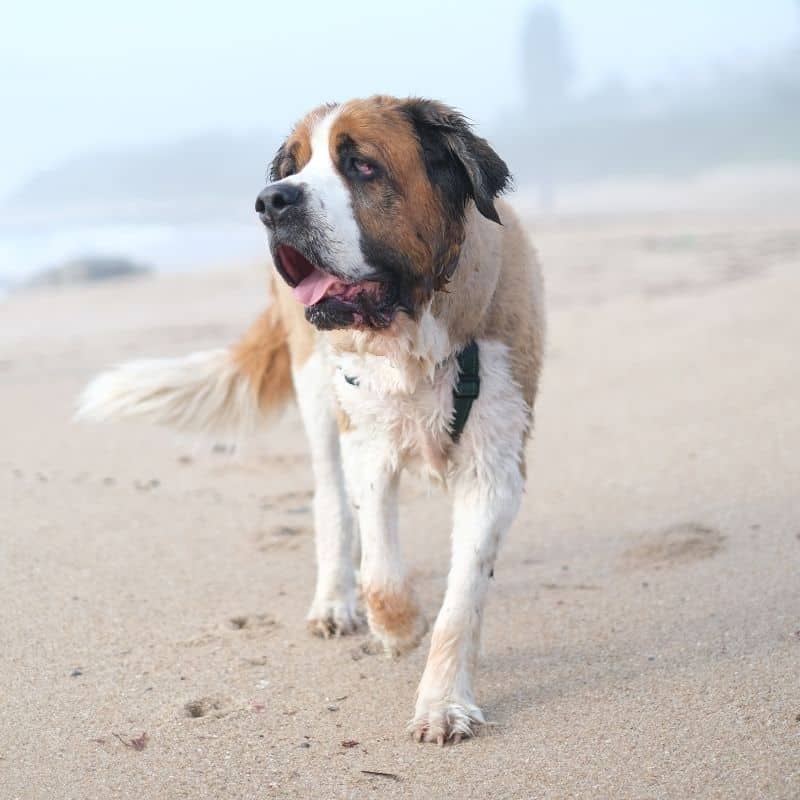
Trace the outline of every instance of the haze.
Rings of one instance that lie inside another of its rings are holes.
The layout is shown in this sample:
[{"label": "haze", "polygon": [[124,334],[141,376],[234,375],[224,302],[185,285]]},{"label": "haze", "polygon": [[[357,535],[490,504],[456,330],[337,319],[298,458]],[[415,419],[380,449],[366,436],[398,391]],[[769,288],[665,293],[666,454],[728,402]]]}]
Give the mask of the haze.
[{"label": "haze", "polygon": [[[0,163],[0,197],[6,196],[34,174],[74,156],[164,142],[207,131],[242,132],[265,129],[283,131],[300,112],[321,101],[377,92],[430,94],[459,106],[485,128],[506,108],[521,102],[520,30],[532,1],[428,3],[423,0],[383,3],[358,1],[289,3],[262,2],[199,3],[142,1],[128,6],[85,0],[71,3],[39,2],[7,4],[0,29],[0,98],[4,117]],[[765,59],[797,37],[799,12],[793,0],[703,0],[664,0],[644,4],[635,0],[572,0],[552,4],[561,14],[573,45],[577,84],[585,90],[616,77],[636,88],[660,82],[693,83],[720,67]],[[275,143],[265,141],[265,156]]]},{"label": "haze", "polygon": [[464,111],[510,165],[517,186],[514,202],[535,214],[607,213],[727,205],[785,208],[800,201],[800,0],[661,0],[645,3],[628,0],[500,0],[496,2],[305,2],[164,3],[145,0],[128,6],[80,0],[13,4],[0,19],[0,101],[3,117],[0,157],[0,293],[44,269],[89,256],[130,259],[157,269],[185,269],[264,258],[264,235],[251,209],[273,153],[295,119],[321,102],[380,92],[440,98]]}]

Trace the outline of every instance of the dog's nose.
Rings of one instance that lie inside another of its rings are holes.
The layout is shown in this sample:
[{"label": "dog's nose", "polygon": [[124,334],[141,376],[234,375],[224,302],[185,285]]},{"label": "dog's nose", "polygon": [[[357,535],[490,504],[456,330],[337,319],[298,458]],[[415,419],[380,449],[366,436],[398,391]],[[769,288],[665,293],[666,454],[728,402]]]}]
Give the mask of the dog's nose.
[{"label": "dog's nose", "polygon": [[263,217],[268,216],[273,220],[277,220],[286,210],[298,205],[302,201],[304,194],[302,185],[278,182],[268,186],[258,195],[255,205],[255,211]]}]

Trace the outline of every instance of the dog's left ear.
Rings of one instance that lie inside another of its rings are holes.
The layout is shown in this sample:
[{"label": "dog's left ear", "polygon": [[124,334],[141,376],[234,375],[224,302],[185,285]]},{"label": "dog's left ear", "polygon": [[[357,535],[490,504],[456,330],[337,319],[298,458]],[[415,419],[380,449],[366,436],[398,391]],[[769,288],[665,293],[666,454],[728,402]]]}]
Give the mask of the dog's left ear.
[{"label": "dog's left ear", "polygon": [[269,182],[274,182],[282,179],[295,172],[296,167],[294,158],[287,147],[287,143],[283,142],[277,151],[270,165],[268,172],[268,178]]},{"label": "dog's left ear", "polygon": [[511,178],[507,165],[491,147],[486,140],[474,134],[469,123],[464,116],[453,109],[437,102],[424,99],[411,98],[404,105],[404,109],[410,118],[419,138],[428,174],[432,182],[437,185],[456,211],[461,214],[468,199],[472,198],[481,214],[494,222],[501,224],[494,202],[495,198],[510,186]]}]

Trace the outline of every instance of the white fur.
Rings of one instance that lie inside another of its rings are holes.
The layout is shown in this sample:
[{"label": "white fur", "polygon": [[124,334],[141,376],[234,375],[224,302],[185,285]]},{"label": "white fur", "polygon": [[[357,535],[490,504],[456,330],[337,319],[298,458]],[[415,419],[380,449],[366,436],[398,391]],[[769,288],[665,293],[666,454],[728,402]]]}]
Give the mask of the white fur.
[{"label": "white fur", "polygon": [[448,737],[469,735],[484,718],[474,699],[473,678],[479,652],[482,615],[489,581],[502,537],[517,515],[524,483],[519,457],[521,442],[529,421],[529,410],[514,382],[505,344],[483,340],[478,343],[481,363],[481,391],[471,410],[469,419],[456,452],[450,476],[453,498],[452,558],[445,597],[433,630],[431,655],[418,688],[415,716],[410,726],[416,735],[433,741]]},{"label": "white fur", "polygon": [[[480,340],[481,388],[458,446],[439,464],[453,492],[453,555],[446,596],[434,628],[432,653],[422,679],[412,728],[418,737],[433,740],[470,734],[484,718],[474,699],[473,676],[479,648],[481,616],[490,575],[502,537],[517,513],[523,486],[520,449],[531,413],[512,377],[507,347],[500,342]],[[353,429],[342,437],[343,460],[362,535],[362,582],[365,589],[379,589],[388,593],[402,591],[408,579],[399,549],[397,514],[397,483],[401,468],[420,466],[435,470],[430,453],[444,453],[452,447],[449,434],[453,410],[452,391],[457,372],[454,355],[409,389],[401,366],[380,357],[347,353],[332,357],[336,370],[333,381],[339,402],[353,421]],[[408,641],[398,641],[386,632],[373,629],[389,652],[401,651],[416,642],[425,625],[421,620]]]},{"label": "white fur", "polygon": [[[442,363],[451,354],[452,349],[448,334],[444,325],[436,319],[428,308],[421,314],[418,327],[419,333],[419,340],[415,349],[415,354],[420,358],[427,359],[431,367]],[[429,374],[432,375],[432,369]]]},{"label": "white fur", "polygon": [[[456,365],[452,359],[440,367],[433,378],[413,379],[403,370],[385,358],[368,354],[344,354],[333,359],[337,369],[332,382],[339,402],[352,420],[357,436],[369,444],[376,439],[385,443],[385,458],[390,469],[395,470],[408,467],[430,474],[432,468],[443,481],[442,464],[431,463],[428,447],[433,448],[433,452],[444,453],[448,443],[448,430],[453,411],[452,387],[456,376]],[[348,378],[357,380],[359,385],[354,387]],[[423,437],[427,446],[423,448]]]},{"label": "white fur", "polygon": [[335,265],[338,273],[346,279],[358,282],[373,271],[365,262],[360,245],[360,230],[354,215],[350,190],[331,159],[330,131],[340,111],[335,108],[330,110],[316,122],[311,134],[311,157],[306,165],[297,173],[284,179],[280,183],[304,186],[307,194],[307,211],[319,248],[325,255],[326,262]]},{"label": "white fur", "polygon": [[220,348],[177,358],[139,360],[125,363],[101,374],[90,383],[79,398],[76,418],[83,420],[105,421],[114,418],[138,418],[188,431],[231,435],[240,438],[254,432],[265,423],[265,415],[260,409],[255,391],[233,361],[229,350]]},{"label": "white fur", "polygon": [[[352,560],[354,523],[349,501],[355,508],[362,544],[361,581],[366,597],[372,592],[405,597],[414,612],[415,601],[400,550],[397,511],[398,479],[403,468],[417,469],[450,486],[453,499],[452,559],[445,598],[435,624],[429,658],[420,683],[412,729],[416,737],[436,742],[471,734],[485,719],[475,700],[473,682],[480,642],[481,618],[491,572],[502,537],[517,513],[523,486],[520,451],[531,413],[511,372],[508,348],[499,341],[479,340],[481,389],[457,446],[449,438],[457,364],[454,352],[436,360],[450,345],[440,325],[425,314],[405,339],[397,339],[398,358],[330,350],[323,342],[292,375],[311,452],[315,483],[314,512],[318,574],[308,620],[313,631],[326,636],[352,632],[358,625],[356,576]],[[191,430],[241,429],[264,421],[252,389],[237,369],[228,350],[214,350],[181,358],[131,362],[102,375],[86,387],[78,412],[81,418],[139,417]],[[412,624],[397,634],[370,618],[370,625],[388,653],[401,653],[416,644],[427,629],[423,616],[413,616]],[[351,430],[339,434],[332,393],[352,422]]]},{"label": "white fur", "polygon": [[[522,447],[532,413],[512,375],[508,346],[496,340],[479,340],[481,388],[458,444],[452,443],[453,391],[459,369],[446,326],[432,315],[429,307],[385,341],[384,355],[368,353],[369,333],[352,332],[355,351],[334,349],[320,336],[315,352],[292,375],[309,444],[315,481],[314,516],[316,535],[317,583],[307,621],[321,635],[348,633],[358,626],[356,578],[351,557],[355,528],[362,538],[361,581],[365,597],[400,597],[408,623],[391,628],[369,607],[370,627],[388,653],[401,653],[417,643],[427,627],[415,601],[400,548],[397,507],[399,477],[404,468],[416,469],[450,489],[453,501],[452,558],[445,596],[433,630],[432,645],[418,691],[412,730],[416,737],[437,742],[472,734],[485,717],[476,703],[473,681],[480,644],[481,621],[489,580],[500,543],[518,511],[523,486]],[[225,349],[175,359],[133,362],[100,376],[84,391],[78,416],[97,419],[131,415],[195,430],[255,427],[263,420],[255,395]],[[300,172],[283,181],[306,186],[311,228],[328,261],[347,279],[358,281],[372,272],[363,257],[349,189],[331,159],[330,134],[339,111],[322,114],[311,134],[311,159]],[[461,258],[478,263],[502,265],[504,238],[473,209]],[[473,311],[477,320],[484,313],[494,294],[494,284],[479,292],[488,277],[475,271],[476,287],[466,280],[463,291],[484,303]],[[334,399],[352,422],[340,435],[336,421]],[[535,299],[534,311],[539,320],[542,312]]]},{"label": "white fur", "polygon": [[357,611],[355,575],[353,563],[353,522],[341,463],[339,437],[330,390],[331,368],[320,352],[315,352],[293,375],[300,410],[311,452],[315,483],[314,508],[315,537],[317,566],[317,579],[314,597],[307,619],[312,630],[324,636],[352,632],[358,626],[359,616]]},{"label": "white fur", "polygon": [[[394,359],[363,353],[335,353],[323,344],[292,374],[310,447],[315,481],[314,513],[318,572],[316,588],[308,617],[312,630],[325,636],[351,632],[358,626],[356,578],[352,560],[354,523],[349,502],[355,507],[362,544],[361,578],[364,591],[403,596],[415,603],[400,549],[397,512],[398,481],[402,468],[416,468],[449,485],[453,498],[452,558],[446,594],[434,628],[431,653],[419,686],[412,730],[417,737],[437,741],[471,734],[485,718],[475,701],[473,681],[480,643],[481,618],[490,576],[502,537],[516,515],[524,483],[519,456],[531,413],[512,377],[507,346],[497,341],[479,340],[481,389],[457,446],[449,439],[457,365],[454,352],[435,363],[450,342],[437,322],[423,314],[419,325],[406,341],[398,341],[399,352],[412,358]],[[192,430],[242,429],[244,424],[255,428],[263,419],[253,390],[237,370],[228,350],[214,350],[181,358],[131,362],[100,376],[85,389],[78,412],[81,418],[139,417]],[[388,653],[401,653],[416,644],[427,628],[421,613],[401,636],[369,622]],[[352,429],[339,435],[331,392],[352,421]],[[423,364],[422,370],[408,370],[408,364]]]}]

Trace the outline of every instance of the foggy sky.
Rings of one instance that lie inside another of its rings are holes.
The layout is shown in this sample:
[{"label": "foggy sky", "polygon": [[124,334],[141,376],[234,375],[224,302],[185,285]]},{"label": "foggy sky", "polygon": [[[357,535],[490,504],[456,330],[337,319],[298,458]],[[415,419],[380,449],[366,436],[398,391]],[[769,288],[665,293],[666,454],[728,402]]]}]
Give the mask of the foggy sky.
[{"label": "foggy sky", "polygon": [[[31,2],[4,9],[0,29],[0,106],[3,118],[0,157],[0,198],[26,178],[71,156],[170,140],[206,131],[286,130],[295,117],[319,102],[378,92],[435,96],[459,107],[483,127],[501,111],[521,102],[519,30],[531,0],[363,2],[244,2],[214,3],[143,0],[123,6],[105,1]],[[588,87],[617,76],[636,86],[657,82],[694,82],[717,67],[762,59],[797,36],[799,12],[794,0],[650,0],[563,0],[558,4],[574,46],[578,85]],[[264,142],[267,155],[275,141]]]}]

